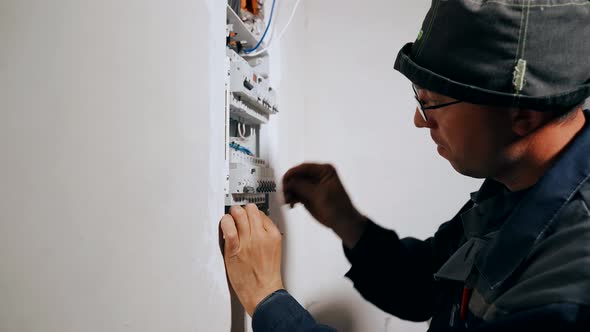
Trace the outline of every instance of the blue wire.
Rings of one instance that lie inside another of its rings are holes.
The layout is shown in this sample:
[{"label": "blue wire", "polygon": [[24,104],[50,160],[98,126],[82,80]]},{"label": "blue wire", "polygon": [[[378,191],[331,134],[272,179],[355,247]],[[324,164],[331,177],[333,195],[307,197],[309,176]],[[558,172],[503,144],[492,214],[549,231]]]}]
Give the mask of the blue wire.
[{"label": "blue wire", "polygon": [[[271,8],[271,11],[268,23],[267,24],[266,28],[261,38],[255,47],[248,49],[242,50],[246,53],[250,53],[256,50],[260,46],[264,39],[268,31],[271,24],[272,19],[274,11],[275,4],[276,0],[273,0]],[[253,0],[255,1],[257,0]]]},{"label": "blue wire", "polygon": [[236,150],[244,153],[248,155],[253,155],[253,153],[248,149],[234,142],[232,142],[228,145],[232,148]]},{"label": "blue wire", "polygon": [[252,155],[254,154],[248,149],[243,147],[240,147],[239,151],[240,151],[246,154],[251,156]]}]

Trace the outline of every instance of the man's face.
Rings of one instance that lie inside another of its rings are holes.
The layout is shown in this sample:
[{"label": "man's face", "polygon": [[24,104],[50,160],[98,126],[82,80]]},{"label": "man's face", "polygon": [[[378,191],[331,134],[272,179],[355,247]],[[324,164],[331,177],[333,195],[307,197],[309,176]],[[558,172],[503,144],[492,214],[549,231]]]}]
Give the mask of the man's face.
[{"label": "man's face", "polygon": [[[438,153],[450,162],[454,169],[460,173],[469,176],[478,178],[493,177],[502,171],[512,163],[505,152],[505,147],[515,139],[515,135],[512,131],[510,111],[505,108],[478,105],[465,102],[461,102],[438,109],[426,110],[427,120],[423,118],[417,108],[415,113],[414,122],[417,128],[429,128],[431,137],[437,146]],[[454,99],[428,90],[417,88],[418,97],[426,107],[447,103],[455,101]]]}]

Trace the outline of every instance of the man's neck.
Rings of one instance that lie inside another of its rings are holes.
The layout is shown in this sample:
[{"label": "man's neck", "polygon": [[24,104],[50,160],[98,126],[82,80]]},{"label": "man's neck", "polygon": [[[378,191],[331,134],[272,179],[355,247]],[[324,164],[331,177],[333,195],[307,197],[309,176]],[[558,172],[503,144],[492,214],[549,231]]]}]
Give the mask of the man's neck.
[{"label": "man's neck", "polygon": [[525,156],[515,164],[510,167],[510,169],[499,176],[495,177],[495,180],[501,182],[511,191],[518,191],[526,189],[537,183],[566,147],[582,129],[586,122],[584,112],[578,111],[572,118],[560,123],[554,122],[548,124],[538,129],[526,138],[526,141],[521,143],[526,151]]}]

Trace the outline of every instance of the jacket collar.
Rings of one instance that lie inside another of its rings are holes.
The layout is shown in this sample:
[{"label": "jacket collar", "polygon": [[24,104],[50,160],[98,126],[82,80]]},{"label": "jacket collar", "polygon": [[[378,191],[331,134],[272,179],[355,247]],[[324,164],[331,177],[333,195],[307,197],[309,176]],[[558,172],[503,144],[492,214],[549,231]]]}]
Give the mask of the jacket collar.
[{"label": "jacket collar", "polygon": [[460,214],[463,226],[464,233],[466,240],[475,237],[488,237],[487,234],[493,231],[497,231],[504,223],[516,205],[524,196],[528,190],[515,192],[511,192],[502,184],[488,178],[484,183],[479,191],[472,194],[473,207],[468,210]]},{"label": "jacket collar", "polygon": [[566,148],[562,155],[538,182],[525,195],[502,226],[498,235],[480,252],[474,264],[490,289],[498,288],[516,269],[521,264],[537,241],[542,238],[545,232],[556,220],[562,208],[571,200],[573,196],[590,177],[590,159],[587,155],[590,151],[590,112],[585,110],[586,124],[582,130]]}]

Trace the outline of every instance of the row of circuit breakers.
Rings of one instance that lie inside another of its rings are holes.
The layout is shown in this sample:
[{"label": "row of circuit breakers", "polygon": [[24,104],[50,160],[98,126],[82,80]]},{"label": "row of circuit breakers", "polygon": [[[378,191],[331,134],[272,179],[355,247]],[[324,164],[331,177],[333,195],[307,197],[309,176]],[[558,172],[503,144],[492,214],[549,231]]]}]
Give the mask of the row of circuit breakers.
[{"label": "row of circuit breakers", "polygon": [[[261,210],[268,211],[269,205],[269,194],[277,191],[277,186],[274,172],[266,160],[260,158],[260,127],[269,121],[270,116],[277,113],[276,93],[269,84],[268,80],[254,70],[252,66],[232,48],[226,47],[227,56],[226,60],[227,72],[225,101],[226,115],[226,167],[227,173],[224,193],[226,207],[251,203],[257,204]],[[228,35],[231,31],[231,25],[228,25]]]}]

